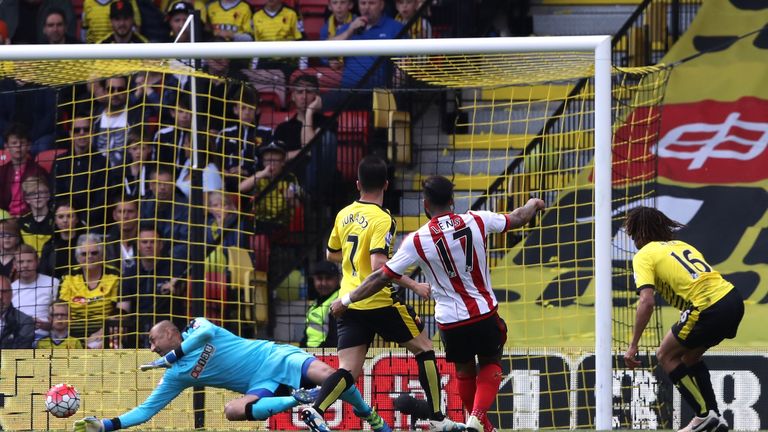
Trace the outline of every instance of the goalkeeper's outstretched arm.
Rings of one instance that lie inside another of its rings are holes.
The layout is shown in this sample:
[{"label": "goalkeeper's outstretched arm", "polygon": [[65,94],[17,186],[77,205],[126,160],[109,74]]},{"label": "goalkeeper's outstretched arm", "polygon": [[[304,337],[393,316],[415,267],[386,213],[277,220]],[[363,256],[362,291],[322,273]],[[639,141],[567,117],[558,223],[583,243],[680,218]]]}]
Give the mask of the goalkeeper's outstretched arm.
[{"label": "goalkeeper's outstretched arm", "polygon": [[74,432],[108,432],[130,427],[144,423],[148,421],[180,394],[183,388],[173,384],[168,380],[163,379],[146,400],[142,404],[130,411],[112,419],[102,419],[100,420],[95,417],[87,417],[74,423]]}]

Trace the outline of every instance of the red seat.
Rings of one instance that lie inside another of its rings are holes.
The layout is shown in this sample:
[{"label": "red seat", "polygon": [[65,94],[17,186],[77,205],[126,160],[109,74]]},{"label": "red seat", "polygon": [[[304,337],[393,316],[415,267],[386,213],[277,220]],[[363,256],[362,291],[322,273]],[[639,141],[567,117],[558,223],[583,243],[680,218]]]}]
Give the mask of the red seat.
[{"label": "red seat", "polygon": [[320,36],[321,30],[325,22],[324,16],[307,15],[303,15],[304,30],[305,34],[308,40],[320,40]]},{"label": "red seat", "polygon": [[256,234],[251,237],[251,248],[254,253],[254,269],[257,271],[267,272],[269,268],[270,244],[268,234]]},{"label": "red seat", "polygon": [[259,93],[262,103],[270,103],[276,108],[281,109],[285,107],[286,101],[285,75],[283,71],[278,69],[265,69],[249,70],[243,69],[243,73],[254,87]]},{"label": "red seat", "polygon": [[304,18],[308,16],[317,16],[324,17],[328,11],[328,0],[299,0],[299,4],[298,6],[301,13]]},{"label": "red seat", "polygon": [[64,149],[53,149],[49,150],[45,150],[37,154],[35,161],[39,165],[49,173],[51,173],[53,166],[55,160],[58,155],[67,151]]},{"label": "red seat", "polygon": [[357,168],[359,161],[363,158],[364,148],[360,145],[353,144],[349,145],[339,145],[337,149],[337,169],[345,182],[354,182],[357,178]]},{"label": "red seat", "polygon": [[337,119],[338,124],[337,135],[339,142],[350,144],[367,144],[369,135],[369,118],[371,113],[368,111],[342,111],[339,115]]}]

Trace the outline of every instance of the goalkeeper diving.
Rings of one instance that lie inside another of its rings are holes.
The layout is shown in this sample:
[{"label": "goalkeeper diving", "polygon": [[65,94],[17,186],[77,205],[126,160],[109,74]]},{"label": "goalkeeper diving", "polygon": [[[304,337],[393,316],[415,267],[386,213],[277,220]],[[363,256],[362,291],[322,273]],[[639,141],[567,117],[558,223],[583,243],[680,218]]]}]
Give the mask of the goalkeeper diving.
[{"label": "goalkeeper diving", "polygon": [[[224,408],[225,417],[230,421],[265,420],[272,415],[302,404],[313,403],[318,389],[306,390],[321,383],[337,370],[297,347],[261,340],[250,340],[239,337],[203,318],[193,319],[182,334],[171,321],[162,321],[153,326],[149,333],[151,350],[161,356],[154,361],[139,367],[143,371],[159,368],[167,369],[157,386],[142,404],[128,412],[112,419],[87,417],[74,423],[74,432],[109,432],[145,423],[166,406],[185,389],[194,386],[210,386],[245,394],[227,403]],[[375,432],[392,432],[386,422],[363,399],[355,385],[350,385],[342,392],[341,399],[354,407],[355,414],[367,421]]]}]

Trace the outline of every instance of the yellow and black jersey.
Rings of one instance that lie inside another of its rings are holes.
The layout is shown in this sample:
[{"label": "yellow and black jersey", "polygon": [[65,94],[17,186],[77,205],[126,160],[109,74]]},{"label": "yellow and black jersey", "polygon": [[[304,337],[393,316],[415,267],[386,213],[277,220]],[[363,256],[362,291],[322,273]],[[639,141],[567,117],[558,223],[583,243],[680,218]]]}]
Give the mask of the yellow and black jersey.
[{"label": "yellow and black jersey", "polygon": [[252,14],[250,6],[247,2],[241,0],[232,6],[226,7],[222,5],[221,1],[214,1],[208,4],[207,9],[208,22],[210,25],[214,35],[218,35],[221,32],[244,33],[249,35],[251,28],[251,22]]},{"label": "yellow and black jersey", "polygon": [[[342,277],[340,295],[341,297],[357,288],[367,276],[372,273],[371,264],[371,255],[381,253],[390,258],[392,250],[392,244],[396,231],[396,223],[388,210],[374,203],[356,201],[343,209],[337,214],[327,247],[332,252],[342,251]],[[386,287],[374,295],[362,301],[353,303],[349,308],[356,309],[373,309],[393,305],[392,292],[391,287]]]},{"label": "yellow and black jersey", "polygon": [[[408,28],[408,32],[409,38],[413,39],[417,39],[432,38],[432,28],[430,22],[425,18],[419,18]],[[407,26],[408,21],[402,17],[398,13],[395,18],[395,20]]]},{"label": "yellow and black jersey", "polygon": [[55,340],[50,337],[46,337],[39,340],[36,344],[36,349],[82,349],[83,345],[80,340],[75,338],[71,336],[67,336],[66,338],[62,339],[55,339]]},{"label": "yellow and black jersey", "polygon": [[[148,43],[149,41],[147,38],[136,31],[133,31],[130,39],[128,43]],[[117,43],[115,39],[114,33],[110,33],[108,36],[102,39],[97,43],[101,44],[110,44]]]},{"label": "yellow and black jersey", "polygon": [[[114,0],[83,0],[82,27],[86,32],[86,43],[97,43],[112,33],[112,28],[110,18],[110,5]],[[129,0],[134,12],[134,26],[138,29],[141,25],[141,18],[138,5],[136,0]]]},{"label": "yellow and black jersey", "polygon": [[96,288],[90,290],[87,284],[81,267],[75,268],[70,274],[63,277],[59,291],[59,299],[70,304],[70,335],[76,338],[83,338],[103,327],[105,319],[114,313],[115,305],[119,300],[120,290],[120,271],[110,266],[104,266],[103,274]]},{"label": "yellow and black jersey", "polygon": [[255,41],[286,41],[301,40],[303,37],[303,23],[299,14],[293,9],[284,5],[275,13],[271,13],[262,8],[252,16],[252,34]]},{"label": "yellow and black jersey", "polygon": [[47,216],[41,221],[37,221],[30,212],[19,218],[19,223],[23,242],[34,247],[40,257],[42,251],[43,245],[51,239],[53,234],[53,213],[49,212]]},{"label": "yellow and black jersey", "polygon": [[651,286],[672,306],[682,311],[691,306],[699,310],[704,310],[719,300],[733,289],[733,285],[725,279],[708,264],[700,252],[692,246],[684,242],[675,240],[666,242],[651,242],[642,247],[633,258],[633,267],[635,283],[638,290]]}]

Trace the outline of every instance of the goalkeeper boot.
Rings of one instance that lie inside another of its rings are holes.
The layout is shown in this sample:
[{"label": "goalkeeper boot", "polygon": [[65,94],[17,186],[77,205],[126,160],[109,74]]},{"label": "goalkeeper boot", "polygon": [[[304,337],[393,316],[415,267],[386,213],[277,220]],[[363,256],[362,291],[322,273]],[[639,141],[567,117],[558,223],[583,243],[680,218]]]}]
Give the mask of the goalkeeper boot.
[{"label": "goalkeeper boot", "polygon": [[356,416],[365,420],[371,427],[373,431],[378,432],[392,432],[391,428],[381,416],[376,412],[375,408],[371,407],[371,411],[367,413],[363,413],[353,410],[353,412]]},{"label": "goalkeeper boot", "polygon": [[301,410],[300,416],[303,422],[309,427],[311,431],[316,432],[332,432],[328,426],[323,417],[314,407],[308,407]]},{"label": "goalkeeper boot", "polygon": [[445,417],[441,420],[429,420],[430,427],[429,428],[430,432],[459,432],[467,430],[466,424],[455,422],[447,417]]},{"label": "goalkeeper boot", "polygon": [[320,387],[316,387],[311,389],[306,389],[302,388],[293,390],[292,397],[297,401],[302,404],[313,404],[317,398],[320,391]]}]

